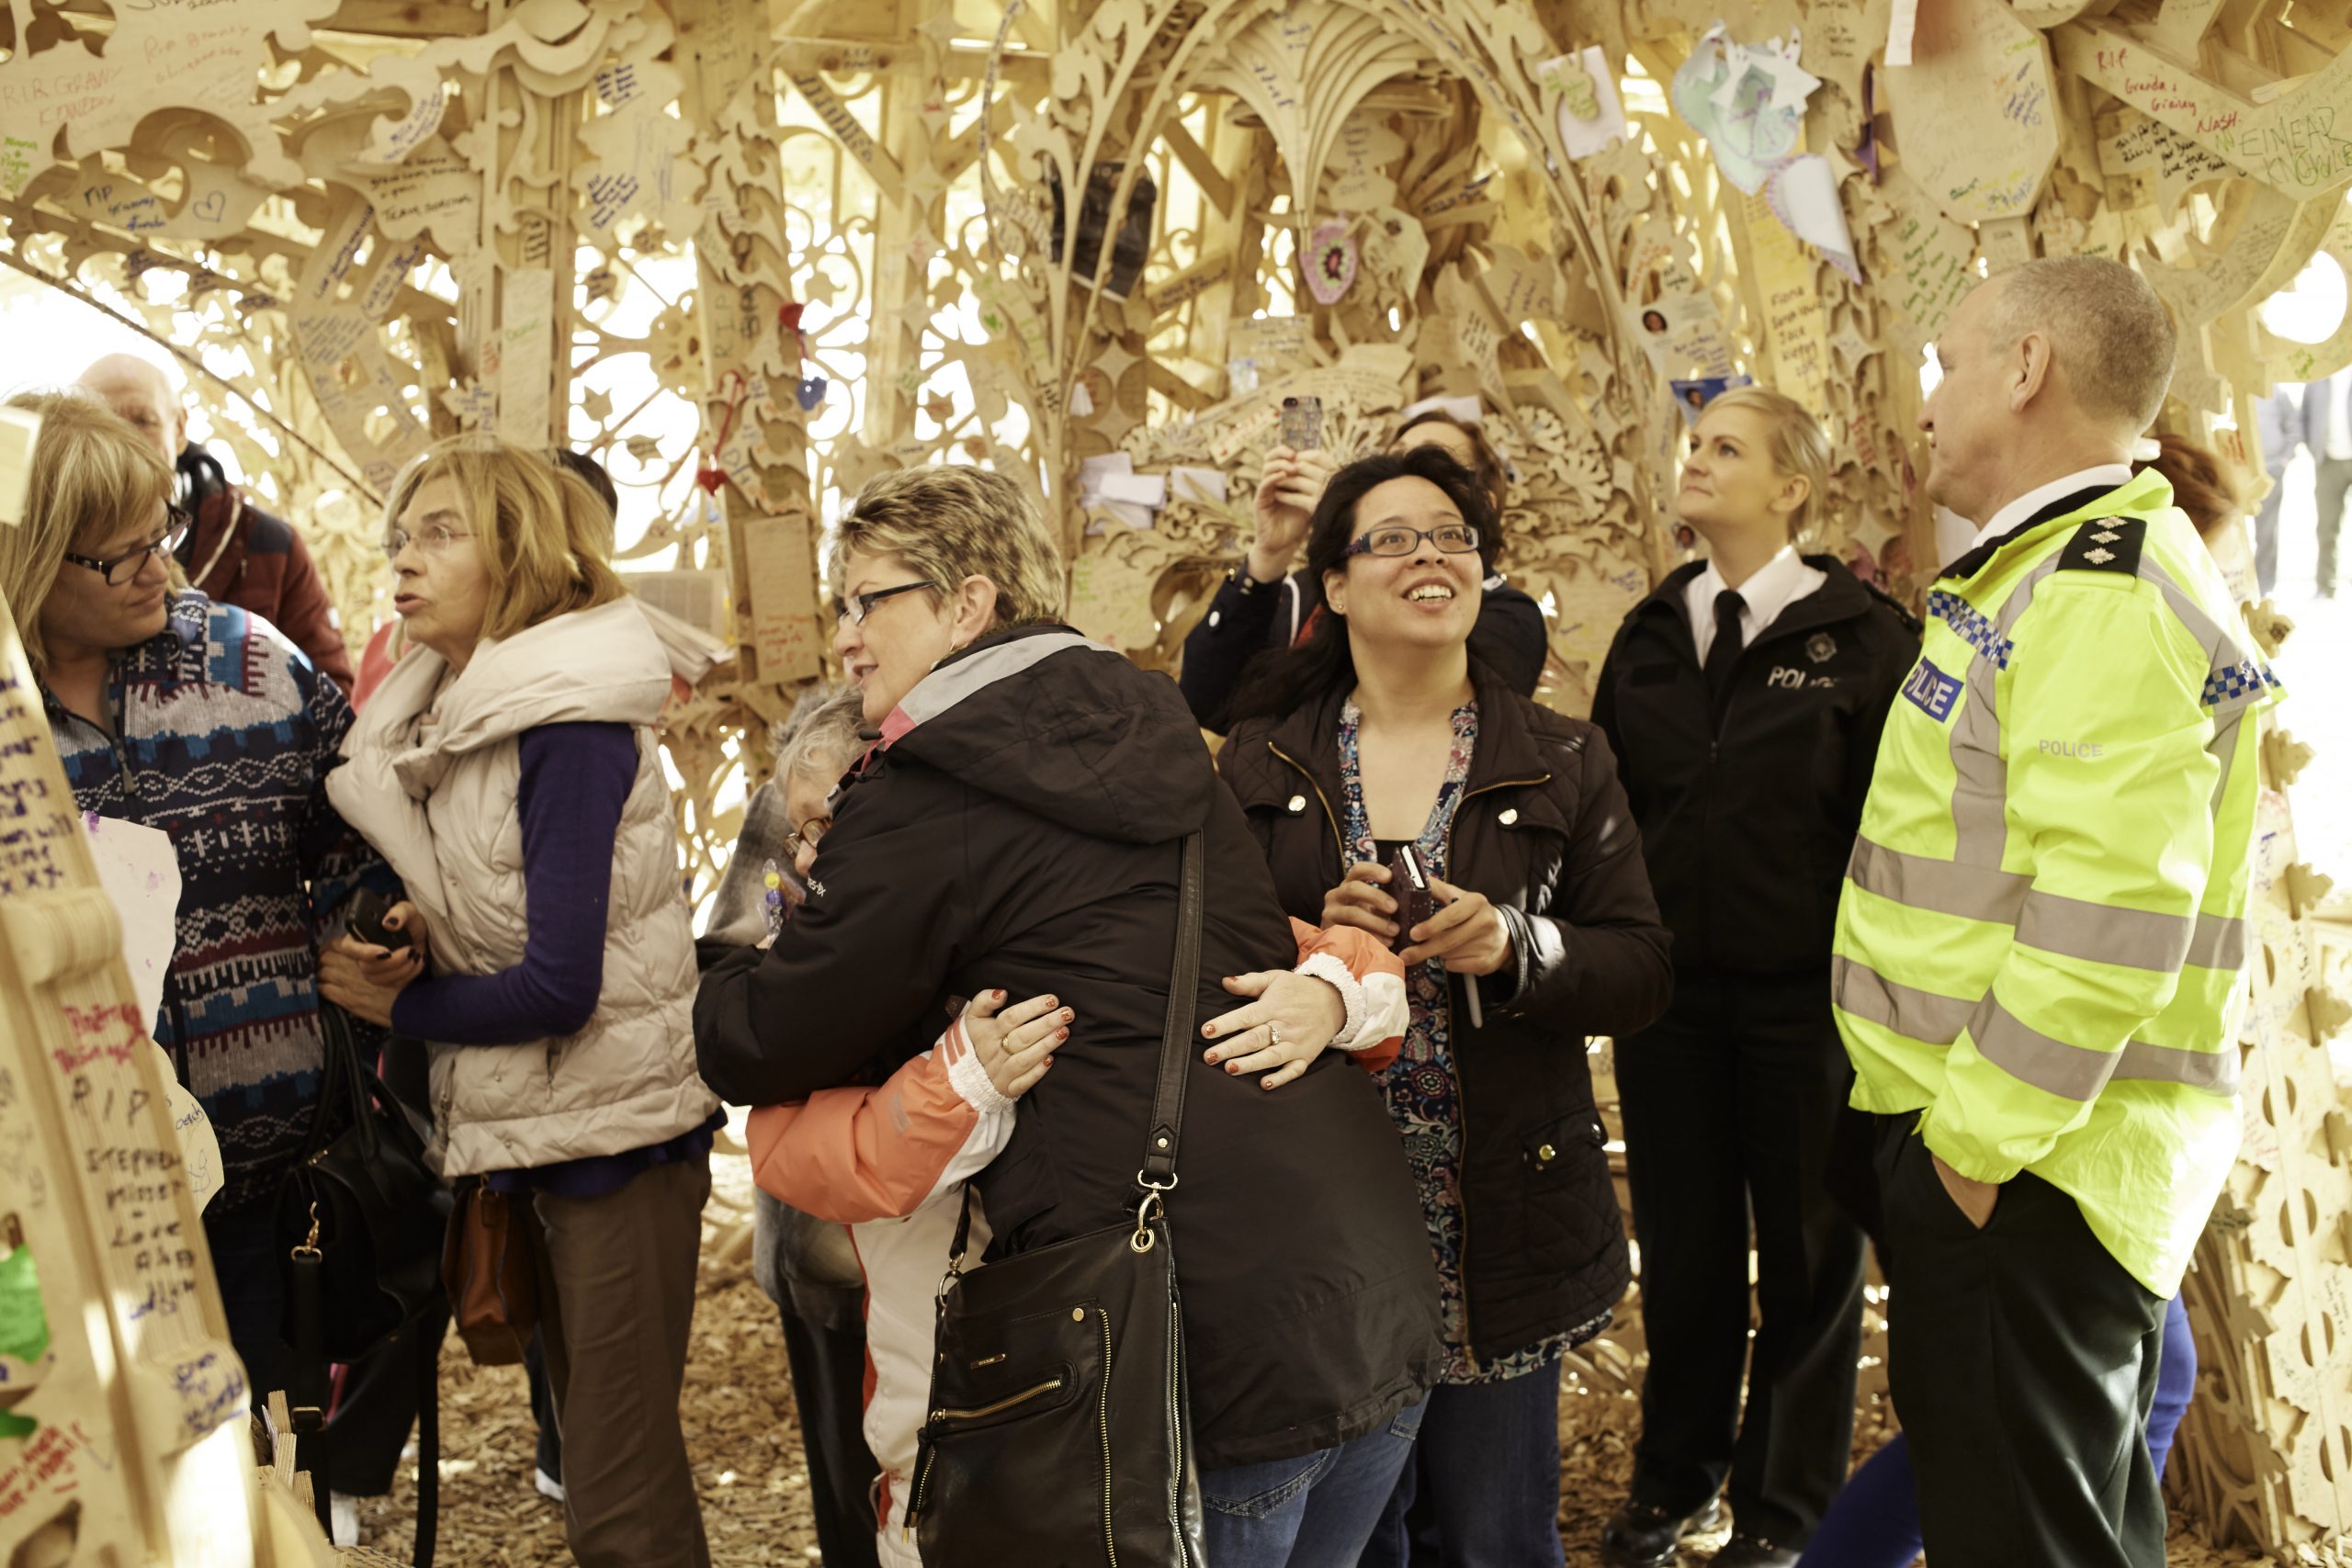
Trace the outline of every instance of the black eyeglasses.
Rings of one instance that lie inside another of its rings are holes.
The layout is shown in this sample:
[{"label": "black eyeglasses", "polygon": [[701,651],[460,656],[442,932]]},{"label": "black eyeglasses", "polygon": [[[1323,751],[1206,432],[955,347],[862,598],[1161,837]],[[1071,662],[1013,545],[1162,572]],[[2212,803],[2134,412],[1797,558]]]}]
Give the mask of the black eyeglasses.
[{"label": "black eyeglasses", "polygon": [[1476,526],[1462,523],[1453,523],[1424,530],[1400,525],[1377,526],[1351,543],[1344,553],[1349,557],[1367,554],[1384,557],[1401,557],[1414,552],[1423,538],[1431,541],[1442,553],[1468,553],[1476,550],[1481,539]]},{"label": "black eyeglasses", "polygon": [[837,614],[837,622],[845,619],[854,625],[862,625],[878,604],[892,597],[920,589],[937,587],[932,580],[922,580],[886,589],[853,595],[842,603]]},{"label": "black eyeglasses", "polygon": [[166,530],[160,538],[111,558],[100,559],[68,552],[63,554],[63,560],[99,573],[108,586],[121,587],[134,581],[150,557],[168,558],[176,552],[193,523],[191,515],[176,506],[167,506]]}]

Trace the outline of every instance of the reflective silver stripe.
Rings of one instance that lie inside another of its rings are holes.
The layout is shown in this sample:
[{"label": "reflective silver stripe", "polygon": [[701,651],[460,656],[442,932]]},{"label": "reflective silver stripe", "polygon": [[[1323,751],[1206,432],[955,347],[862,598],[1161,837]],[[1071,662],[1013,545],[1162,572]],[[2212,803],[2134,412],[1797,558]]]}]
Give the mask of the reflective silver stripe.
[{"label": "reflective silver stripe", "polygon": [[2053,954],[2164,972],[2176,971],[2184,961],[2214,970],[2243,967],[2248,945],[2245,920],[2206,914],[2180,917],[2113,908],[2035,890],[2028,875],[1898,852],[1858,835],[1848,872],[1858,887],[1909,908],[2015,927],[2017,942]]},{"label": "reflective silver stripe", "polygon": [[2200,914],[2197,919],[2184,962],[2211,970],[2236,970],[2244,967],[2247,957],[2247,922],[2243,919]]},{"label": "reflective silver stripe", "polygon": [[2224,703],[2212,704],[2217,712],[2238,712],[2262,695],[2267,687],[2261,675],[2264,666],[2257,652],[2241,644],[2242,632],[2233,632],[2213,620],[2187,591],[2151,553],[2143,550],[2138,575],[2156,587],[2177,619],[2207,652],[2209,660],[2208,687],[2230,672],[2247,666],[2256,672],[2252,686],[2242,694],[2243,700],[2231,706]]},{"label": "reflective silver stripe", "polygon": [[2088,1101],[2111,1079],[2166,1082],[2221,1095],[2234,1094],[2239,1076],[2234,1046],[2211,1053],[2160,1047],[2135,1041],[2112,1054],[2069,1044],[2030,1028],[1988,995],[1969,1027],[1979,1055],[2019,1081],[2068,1100]]},{"label": "reflective silver stripe", "polygon": [[[2006,845],[2007,765],[2002,755],[2000,717],[1996,698],[1999,666],[1972,645],[1966,698],[1952,723],[1948,751],[1956,774],[1951,808],[1955,830],[1954,861],[1996,868]],[[2040,584],[2057,570],[2061,552],[2053,551],[2026,573],[2002,604],[1993,627],[1999,644],[2007,644]]]},{"label": "reflective silver stripe", "polygon": [[2167,973],[2177,972],[2189,945],[2193,923],[2189,918],[2106,906],[2037,890],[2027,897],[2017,920],[2017,942],[2061,956]]},{"label": "reflective silver stripe", "polygon": [[2021,1082],[2069,1100],[2093,1100],[2116,1068],[2120,1055],[2068,1044],[2026,1026],[1988,994],[1969,1030],[1979,1055]]},{"label": "reflective silver stripe", "polygon": [[2240,1056],[2235,1044],[2226,1044],[2219,1051],[2208,1052],[2160,1047],[2133,1041],[2125,1046],[2113,1076],[2117,1079],[2168,1082],[2222,1096],[2234,1095],[2239,1088]]},{"label": "reflective silver stripe", "polygon": [[1832,994],[1837,1006],[1852,1016],[1885,1027],[1907,1038],[1939,1045],[1950,1045],[1967,1024],[1979,1003],[1973,999],[1954,998],[1894,983],[1866,965],[1842,955],[1832,960]]},{"label": "reflective silver stripe", "polygon": [[2012,925],[2032,887],[2031,877],[1986,865],[1966,864],[1898,852],[1858,835],[1848,872],[1859,887],[1910,908]]}]

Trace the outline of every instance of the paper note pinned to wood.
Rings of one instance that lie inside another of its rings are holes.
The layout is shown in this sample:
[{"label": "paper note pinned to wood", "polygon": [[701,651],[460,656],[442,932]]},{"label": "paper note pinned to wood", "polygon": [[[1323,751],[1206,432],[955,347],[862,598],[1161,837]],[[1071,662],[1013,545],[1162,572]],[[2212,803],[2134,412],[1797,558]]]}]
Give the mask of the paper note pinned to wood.
[{"label": "paper note pinned to wood", "polygon": [[1560,86],[1563,96],[1557,122],[1564,146],[1571,159],[1583,159],[1605,150],[1611,143],[1629,139],[1629,127],[1616,88],[1615,75],[1600,48],[1594,46],[1538,66],[1538,84]]},{"label": "paper note pinned to wood", "polygon": [[122,953],[143,1018],[152,1026],[161,1009],[165,982],[175,946],[175,917],[183,886],[175,848],[168,836],[154,828],[90,814],[83,818],[101,885],[116,909],[123,930]]},{"label": "paper note pinned to wood", "polygon": [[157,1069],[164,1084],[165,1099],[184,1164],[185,1173],[198,1208],[201,1211],[223,1185],[222,1163],[217,1134],[200,1102],[177,1081],[174,1065],[160,1045],[154,1048],[163,1058]]},{"label": "paper note pinned to wood", "polygon": [[1121,650],[1151,647],[1159,630],[1149,600],[1153,584],[1149,575],[1129,563],[1108,555],[1082,555],[1072,564],[1069,608],[1069,622],[1083,633]]},{"label": "paper note pinned to wood", "polygon": [[1894,0],[1890,15],[1888,36],[1883,62],[1889,66],[1910,66],[1913,62],[1918,0]]},{"label": "paper note pinned to wood", "polygon": [[813,677],[820,673],[816,612],[814,563],[807,515],[795,513],[750,519],[740,529],[751,601],[748,623],[762,681],[788,682]]}]

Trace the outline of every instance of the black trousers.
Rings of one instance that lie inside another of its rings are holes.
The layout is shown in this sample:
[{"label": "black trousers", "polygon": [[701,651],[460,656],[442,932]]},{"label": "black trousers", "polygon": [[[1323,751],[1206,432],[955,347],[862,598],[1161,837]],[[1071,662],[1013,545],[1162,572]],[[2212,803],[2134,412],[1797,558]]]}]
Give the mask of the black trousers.
[{"label": "black trousers", "polygon": [[355,1496],[382,1496],[391,1492],[400,1458],[418,1418],[419,1357],[436,1370],[450,1315],[445,1304],[437,1301],[416,1320],[347,1368],[326,1432],[332,1490]]},{"label": "black trousers", "polygon": [[834,1326],[805,1318],[785,1306],[780,1315],[809,1475],[814,1522],[823,1562],[831,1568],[876,1568],[876,1514],[872,1490],[880,1472],[865,1440],[863,1427],[865,1338],[862,1326]]},{"label": "black trousers", "polygon": [[1926,1145],[1913,1132],[1917,1114],[1880,1117],[1877,1158],[1891,1246],[1890,1370],[1893,1396],[1911,1449],[1928,1562],[1941,1568],[2163,1568],[2165,1514],[2143,1432],[2156,1386],[2165,1303],[2121,1268],[2091,1232],[2073,1198],[2027,1172],[2003,1185],[1986,1225],[1975,1228],[1942,1187]]},{"label": "black trousers", "polygon": [[[1649,1355],[1633,1495],[1679,1513],[1692,1511],[1724,1488],[1742,1531],[1784,1545],[1804,1542],[1849,1471],[1864,1262],[1862,1233],[1828,1196],[1822,1180],[1850,1071],[1831,1015],[1826,974],[1760,975],[1678,973],[1674,1003],[1657,1025],[1620,1043],[1616,1060],[1639,1256],[1643,1317]],[[1756,1256],[1756,1332],[1751,1346],[1748,1260],[1751,1227]]]}]

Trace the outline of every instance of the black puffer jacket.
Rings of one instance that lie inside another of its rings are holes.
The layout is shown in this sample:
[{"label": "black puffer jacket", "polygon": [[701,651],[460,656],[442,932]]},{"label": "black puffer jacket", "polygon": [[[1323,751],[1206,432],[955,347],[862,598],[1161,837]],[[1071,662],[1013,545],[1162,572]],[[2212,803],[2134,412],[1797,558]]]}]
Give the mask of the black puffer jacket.
[{"label": "black puffer jacket", "polygon": [[[1628,1253],[1595,1111],[1586,1051],[1587,1036],[1630,1034],[1658,1018],[1670,999],[1669,938],[1658,920],[1634,830],[1606,742],[1593,727],[1537,706],[1474,660],[1479,722],[1476,749],[1454,817],[1447,880],[1492,899],[1511,929],[1517,968],[1479,981],[1485,1027],[1472,1028],[1462,980],[1453,981],[1452,1023],[1464,1126],[1465,1302],[1473,1354],[1483,1360],[1519,1349],[1612,1309],[1628,1281]],[[1283,908],[1296,918],[1319,922],[1325,896],[1344,875],[1338,727],[1344,694],[1337,690],[1283,718],[1238,724],[1220,755],[1220,766],[1272,864]]]},{"label": "black puffer jacket", "polygon": [[1720,709],[1712,709],[1683,597],[1702,562],[1681,567],[1626,616],[1597,681],[1594,719],[1609,736],[1644,842],[1651,879],[1681,971],[1782,972],[1828,966],[1837,905],[1888,710],[1919,649],[1918,623],[1830,557],[1805,558],[1828,577],[1818,591],[1788,605],[1737,657]]},{"label": "black puffer jacket", "polygon": [[[1011,1144],[977,1180],[1001,1255],[1114,1224],[1131,1214],[1166,1007],[1183,834],[1204,828],[1207,878],[1198,1016],[1204,1021],[1236,1006],[1220,976],[1294,964],[1297,948],[1257,847],[1214,770],[1175,685],[1058,626],[986,638],[927,676],[884,727],[888,742],[842,795],[802,904],[769,950],[728,957],[705,974],[695,1013],[703,1077],[730,1102],[791,1101],[850,1078],[879,1053],[887,1067],[927,1046],[944,1022],[948,998],[1001,987],[1016,998],[1051,991],[1078,1016],[1050,1073],[1023,1100]],[[1436,1282],[1406,1164],[1374,1085],[1342,1055],[1327,1052],[1302,1078],[1273,1092],[1205,1065],[1193,1050],[1170,1221],[1184,1302],[1195,1432],[1204,1470],[1296,1457],[1367,1432],[1420,1397],[1442,1361]]]}]

